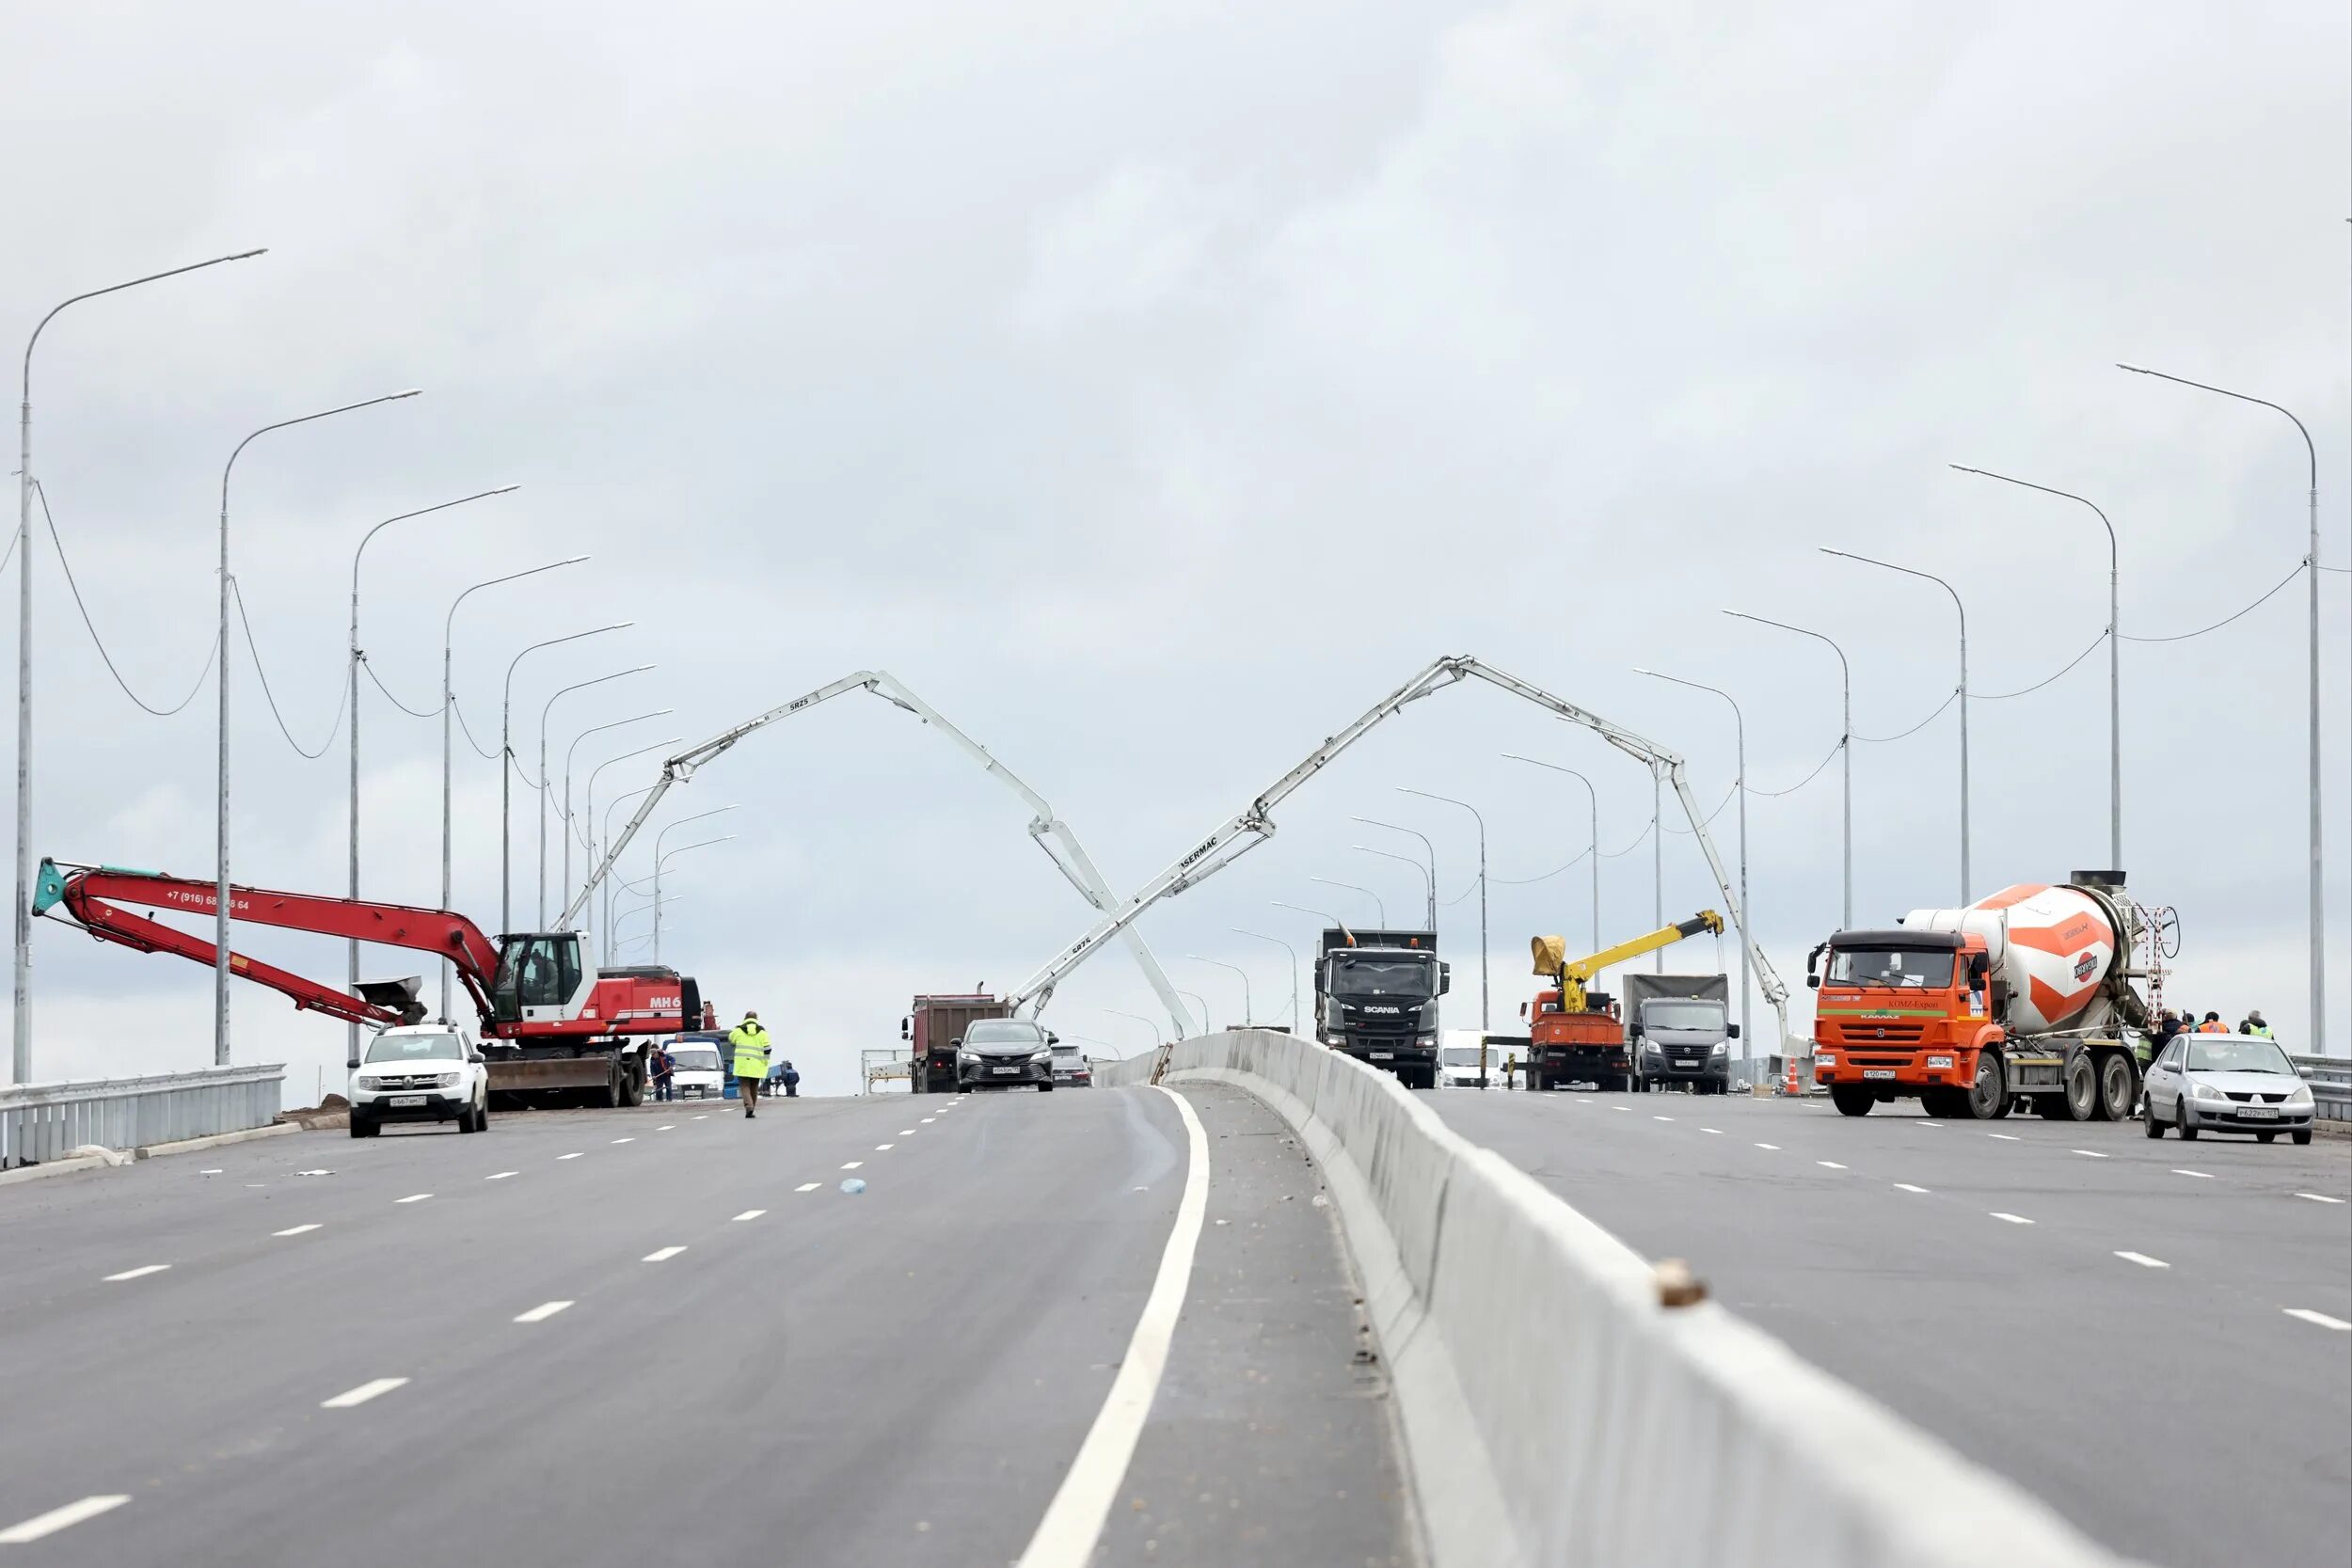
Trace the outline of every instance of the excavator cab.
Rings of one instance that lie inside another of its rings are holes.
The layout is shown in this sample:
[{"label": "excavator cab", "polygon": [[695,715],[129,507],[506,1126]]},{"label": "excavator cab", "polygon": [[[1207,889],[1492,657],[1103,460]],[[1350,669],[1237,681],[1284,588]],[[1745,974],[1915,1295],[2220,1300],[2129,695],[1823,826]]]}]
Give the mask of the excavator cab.
[{"label": "excavator cab", "polygon": [[572,1016],[581,991],[594,984],[595,976],[584,962],[579,932],[501,934],[499,961],[491,989],[492,1022],[503,1024],[553,1021]]}]

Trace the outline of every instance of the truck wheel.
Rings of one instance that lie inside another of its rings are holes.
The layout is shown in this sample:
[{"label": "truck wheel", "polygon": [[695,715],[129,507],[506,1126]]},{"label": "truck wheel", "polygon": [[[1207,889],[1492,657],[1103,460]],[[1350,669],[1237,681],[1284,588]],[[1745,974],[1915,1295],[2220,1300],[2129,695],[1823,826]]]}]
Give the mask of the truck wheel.
[{"label": "truck wheel", "polygon": [[2106,1053],[2098,1069],[2099,1096],[2093,1119],[2107,1120],[2128,1120],[2138,1091],[2133,1057],[2120,1051]]},{"label": "truck wheel", "polygon": [[2059,1108],[2052,1114],[2077,1123],[2096,1118],[2101,1102],[2100,1077],[2088,1052],[2077,1052],[2067,1068],[2061,1096],[2058,1097]]},{"label": "truck wheel", "polygon": [[609,1072],[607,1084],[596,1097],[604,1108],[619,1108],[626,1104],[625,1092],[622,1083],[622,1075],[616,1064],[612,1070]]},{"label": "truck wheel", "polygon": [[1849,1117],[1867,1116],[1878,1100],[1874,1092],[1861,1085],[1838,1084],[1831,1087],[1831,1099],[1836,1109],[1843,1115]]},{"label": "truck wheel", "polygon": [[2004,1065],[1998,1052],[1985,1051],[1979,1053],[1974,1084],[1963,1094],[1956,1111],[1967,1119],[1981,1120],[1994,1119],[2006,1114],[2009,1102]]}]

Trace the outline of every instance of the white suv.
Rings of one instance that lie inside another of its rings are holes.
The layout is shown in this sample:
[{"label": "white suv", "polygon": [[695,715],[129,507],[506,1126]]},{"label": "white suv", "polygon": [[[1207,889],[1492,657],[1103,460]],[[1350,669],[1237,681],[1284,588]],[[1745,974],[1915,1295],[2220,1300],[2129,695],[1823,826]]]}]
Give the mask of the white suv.
[{"label": "white suv", "polygon": [[487,1073],[478,1043],[467,1027],[444,1022],[387,1027],[365,1045],[360,1065],[351,1073],[348,1097],[350,1136],[359,1139],[375,1135],[386,1121],[417,1120],[455,1121],[459,1132],[469,1133],[487,1131]]}]

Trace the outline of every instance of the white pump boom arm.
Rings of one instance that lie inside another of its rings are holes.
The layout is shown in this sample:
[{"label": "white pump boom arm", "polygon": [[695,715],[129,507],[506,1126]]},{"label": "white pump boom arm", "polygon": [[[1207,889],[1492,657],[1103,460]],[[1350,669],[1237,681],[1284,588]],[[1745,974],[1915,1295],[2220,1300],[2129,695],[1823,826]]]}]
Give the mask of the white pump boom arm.
[{"label": "white pump boom arm", "polygon": [[1747,927],[1745,913],[1691,793],[1682,758],[1645,738],[1524,681],[1467,656],[1441,657],[1318,748],[1265,789],[1245,810],[1226,821],[1041,969],[1009,998],[1017,1005],[1042,1008],[1059,981],[1100,946],[1126,928],[1154,903],[1181,893],[1274,835],[1271,810],[1377,724],[1417,700],[1474,676],[1586,728],[1670,780],[1769,1004],[1776,1013],[1782,1040],[1788,1038],[1787,990]]},{"label": "white pump boom arm", "polygon": [[[1118,899],[1071,828],[1055,815],[1051,805],[988,752],[885,671],[858,671],[737,725],[665,761],[660,776],[563,915],[558,928],[573,929],[595,892],[673,784],[689,781],[695,771],[755,731],[851,690],[866,689],[930,724],[1017,794],[1034,814],[1027,832],[1092,908],[1107,912],[1116,908]],[[1132,921],[1120,930],[1148,982],[1161,999],[1180,1035],[1190,1032],[1189,1019],[1177,992]]]}]

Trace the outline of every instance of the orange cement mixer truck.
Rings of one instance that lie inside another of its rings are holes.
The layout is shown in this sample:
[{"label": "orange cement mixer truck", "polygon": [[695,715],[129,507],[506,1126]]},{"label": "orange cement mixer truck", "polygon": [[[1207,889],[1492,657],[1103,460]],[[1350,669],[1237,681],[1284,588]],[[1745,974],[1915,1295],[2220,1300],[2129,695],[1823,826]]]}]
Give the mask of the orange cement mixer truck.
[{"label": "orange cement mixer truck", "polygon": [[2121,872],[2077,871],[2066,884],[2017,884],[1961,909],[1914,911],[1894,928],[1838,932],[1808,955],[1807,984],[1816,990],[1815,1071],[1841,1114],[1857,1117],[1896,1099],[1918,1099],[1931,1117],[1990,1120],[2022,1104],[2045,1117],[2074,1120],[2129,1118],[2140,1083],[2133,1036],[2148,1024],[2148,1006],[2131,982],[2144,977],[2132,964],[2148,918],[2125,893]]}]

